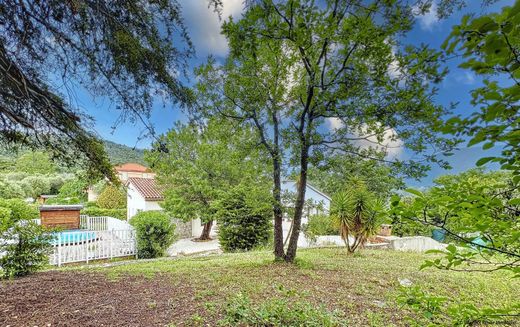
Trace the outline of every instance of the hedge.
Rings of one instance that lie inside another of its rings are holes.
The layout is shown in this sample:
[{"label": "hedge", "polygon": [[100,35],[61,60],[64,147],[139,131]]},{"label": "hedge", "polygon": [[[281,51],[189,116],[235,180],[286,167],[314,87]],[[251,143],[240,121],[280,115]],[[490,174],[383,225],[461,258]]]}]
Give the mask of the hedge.
[{"label": "hedge", "polygon": [[94,216],[108,216],[116,218],[122,220],[126,220],[127,218],[127,210],[125,209],[105,209],[97,207],[88,207],[81,210],[81,214],[83,215]]}]

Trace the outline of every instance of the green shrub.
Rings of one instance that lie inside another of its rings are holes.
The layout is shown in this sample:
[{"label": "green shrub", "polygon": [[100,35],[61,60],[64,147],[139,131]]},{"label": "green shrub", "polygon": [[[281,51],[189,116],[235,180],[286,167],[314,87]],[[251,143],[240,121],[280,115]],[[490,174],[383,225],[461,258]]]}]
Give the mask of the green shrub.
[{"label": "green shrub", "polygon": [[23,219],[39,219],[39,212],[38,208],[34,205],[27,204],[26,202],[20,199],[0,199],[0,207],[7,208],[11,210],[11,219],[13,223]]},{"label": "green shrub", "polygon": [[11,219],[11,212],[12,212],[9,208],[1,207],[0,208],[0,232],[6,231],[8,227],[9,227]]},{"label": "green shrub", "polygon": [[48,263],[48,255],[52,248],[51,243],[53,236],[39,225],[32,221],[28,220],[22,220],[12,224],[12,226],[0,234],[0,252],[5,253],[0,259],[0,265],[2,277],[9,278],[23,276],[38,270]]},{"label": "green shrub", "polygon": [[318,306],[302,301],[292,302],[285,298],[276,298],[270,299],[258,305],[253,305],[248,297],[242,294],[239,294],[228,302],[224,310],[224,318],[219,321],[219,325],[229,326],[298,326],[319,327],[346,326],[346,324],[336,312],[329,312],[323,307]]},{"label": "green shrub", "polygon": [[77,198],[81,200],[86,200],[87,196],[87,192],[88,184],[85,180],[79,178],[76,178],[65,181],[59,190],[59,197],[64,198]]},{"label": "green shrub", "polygon": [[79,204],[82,202],[79,198],[75,197],[65,197],[67,198],[59,197],[59,196],[55,198],[50,198],[46,200],[45,204],[48,205],[55,205],[53,204],[60,205],[68,205]]},{"label": "green shrub", "polygon": [[127,218],[127,210],[125,209],[105,209],[93,206],[89,206],[81,210],[81,214],[90,216],[94,217],[99,216],[107,216],[116,218],[122,220],[126,220]]},{"label": "green shrub", "polygon": [[268,242],[272,227],[271,221],[272,217],[272,209],[269,205],[268,197],[270,193],[244,186],[238,186],[228,193],[219,201],[217,214],[219,226],[219,232],[218,234],[221,247],[225,251],[237,251],[250,250],[256,247],[264,245]]},{"label": "green shrub", "polygon": [[335,224],[330,215],[326,214],[317,214],[315,215],[311,215],[308,220],[307,224],[303,226],[303,232],[307,238],[314,239],[318,236],[327,235],[339,235],[339,228]]},{"label": "green shrub", "polygon": [[138,213],[130,220],[130,224],[134,227],[136,231],[138,254],[139,258],[154,258],[164,255],[165,251],[174,241],[175,230],[175,226],[172,222],[172,220],[165,212],[159,211],[144,211]]},{"label": "green shrub", "polygon": [[21,183],[22,187],[24,190],[26,195],[35,198],[43,194],[49,194],[51,186],[49,181],[47,177],[43,175],[32,175],[25,178]]},{"label": "green shrub", "polygon": [[97,205],[101,208],[108,209],[117,209],[126,208],[126,203],[127,197],[125,192],[119,188],[115,187],[116,186],[108,185],[99,196],[96,201]]}]

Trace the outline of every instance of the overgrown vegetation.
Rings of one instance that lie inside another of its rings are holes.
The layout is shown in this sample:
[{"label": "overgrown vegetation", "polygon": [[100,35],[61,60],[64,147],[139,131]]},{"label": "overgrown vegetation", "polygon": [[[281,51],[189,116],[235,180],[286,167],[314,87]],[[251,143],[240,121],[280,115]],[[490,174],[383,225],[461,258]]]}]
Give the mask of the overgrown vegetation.
[{"label": "overgrown vegetation", "polygon": [[225,251],[237,251],[250,250],[256,247],[266,245],[272,232],[271,214],[270,197],[268,189],[255,188],[246,186],[247,184],[254,185],[251,183],[239,185],[226,194],[219,200],[217,212],[219,228],[218,236],[220,244]]},{"label": "overgrown vegetation", "polygon": [[48,263],[48,255],[51,249],[51,244],[53,237],[49,232],[32,220],[38,218],[38,212],[35,207],[27,204],[21,200],[17,199],[6,200],[0,199],[0,275],[6,278],[10,278],[24,276],[40,269]]},{"label": "overgrown vegetation", "polygon": [[130,224],[134,227],[136,232],[138,256],[141,258],[154,258],[163,256],[167,248],[173,243],[175,236],[175,224],[172,223],[172,219],[164,212],[160,211],[144,211],[138,213],[130,220]]}]

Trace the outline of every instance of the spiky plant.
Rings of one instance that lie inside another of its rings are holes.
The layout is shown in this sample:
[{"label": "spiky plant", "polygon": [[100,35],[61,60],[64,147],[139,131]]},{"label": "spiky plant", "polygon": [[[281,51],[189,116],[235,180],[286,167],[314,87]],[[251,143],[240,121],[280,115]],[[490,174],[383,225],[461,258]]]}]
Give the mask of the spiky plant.
[{"label": "spiky plant", "polygon": [[[366,185],[360,181],[356,181],[351,184],[350,189],[343,192],[339,192],[333,197],[331,209],[331,215],[340,230],[340,235],[345,243],[349,253],[355,252],[357,248],[362,247],[367,242],[368,238],[376,234],[382,222],[383,207],[381,203],[374,194],[367,190]],[[354,238],[352,245],[349,241],[350,236]]]}]

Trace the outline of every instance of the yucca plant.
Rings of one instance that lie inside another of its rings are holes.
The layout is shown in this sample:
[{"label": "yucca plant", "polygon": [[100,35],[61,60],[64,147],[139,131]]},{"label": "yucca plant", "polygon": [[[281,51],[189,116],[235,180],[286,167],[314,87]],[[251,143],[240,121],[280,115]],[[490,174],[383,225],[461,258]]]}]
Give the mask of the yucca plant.
[{"label": "yucca plant", "polygon": [[[352,184],[350,189],[346,191],[337,193],[333,198],[331,208],[331,215],[340,231],[340,235],[345,243],[349,253],[355,252],[360,246],[363,247],[369,238],[376,234],[382,223],[382,219],[384,210],[382,204],[373,193],[367,190],[366,186],[362,181],[357,181]],[[350,236],[354,239],[352,243],[348,240]]]}]

